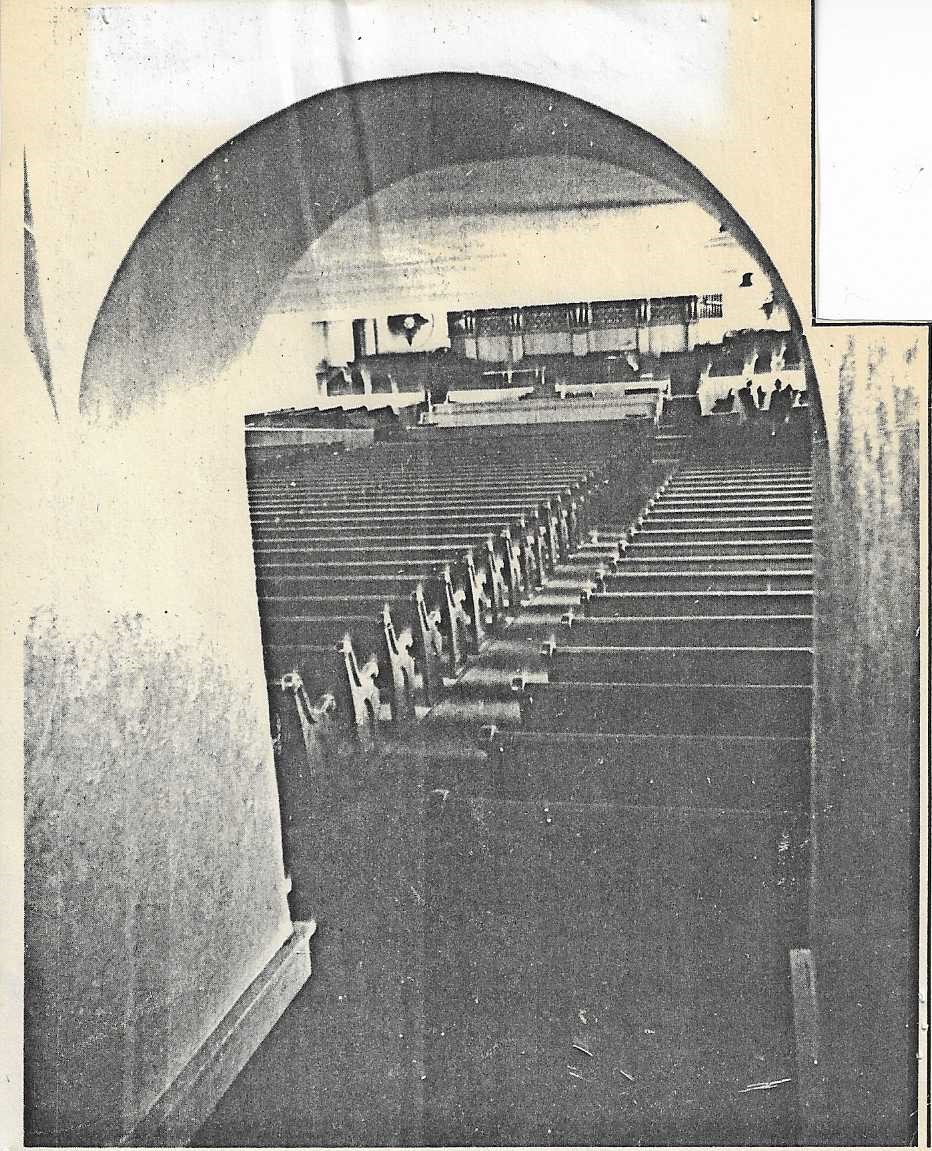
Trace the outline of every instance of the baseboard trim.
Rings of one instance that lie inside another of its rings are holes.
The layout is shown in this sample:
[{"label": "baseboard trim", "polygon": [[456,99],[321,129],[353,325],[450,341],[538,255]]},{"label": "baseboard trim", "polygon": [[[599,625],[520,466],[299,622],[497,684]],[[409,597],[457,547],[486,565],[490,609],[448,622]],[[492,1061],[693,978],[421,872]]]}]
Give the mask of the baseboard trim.
[{"label": "baseboard trim", "polygon": [[190,1141],[311,974],[310,940],[316,929],[314,921],[294,923],[292,935],[266,965],[135,1128],[120,1141],[120,1146],[138,1147],[185,1146]]}]

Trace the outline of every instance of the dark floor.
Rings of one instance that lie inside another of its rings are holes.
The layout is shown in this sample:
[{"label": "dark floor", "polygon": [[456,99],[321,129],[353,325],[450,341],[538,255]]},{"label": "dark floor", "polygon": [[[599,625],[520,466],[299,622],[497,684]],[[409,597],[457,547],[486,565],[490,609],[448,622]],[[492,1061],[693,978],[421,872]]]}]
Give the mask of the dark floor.
[{"label": "dark floor", "polygon": [[[608,804],[531,804],[430,794],[422,805],[416,782],[388,761],[359,784],[361,795],[339,798],[339,817],[310,839],[342,882],[316,894],[320,925],[314,944],[314,975],[199,1134],[197,1145],[774,1144],[794,1142],[794,1083],[792,1033],[788,1006],[785,940],[763,939],[763,926],[774,922],[765,872],[733,874],[728,865],[732,820],[710,836],[708,822],[666,809],[627,811]],[[756,841],[775,842],[770,816],[748,816],[745,832]],[[646,851],[668,866],[637,868]],[[766,1090],[742,1090],[761,1082],[779,1084]],[[737,844],[735,857],[747,858],[747,844]],[[697,915],[681,913],[690,901]]]}]

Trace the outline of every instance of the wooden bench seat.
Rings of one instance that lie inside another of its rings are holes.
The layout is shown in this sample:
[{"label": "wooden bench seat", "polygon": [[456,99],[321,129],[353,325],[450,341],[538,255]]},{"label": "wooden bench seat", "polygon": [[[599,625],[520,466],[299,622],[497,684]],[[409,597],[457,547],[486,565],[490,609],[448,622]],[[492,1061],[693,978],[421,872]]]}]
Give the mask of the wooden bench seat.
[{"label": "wooden bench seat", "polygon": [[584,613],[571,616],[557,630],[557,642],[571,646],[703,646],[764,647],[771,646],[812,647],[813,624],[811,612],[796,614],[770,615],[746,614],[712,616],[695,614],[612,617]]},{"label": "wooden bench seat", "polygon": [[700,615],[777,615],[812,614],[812,590],[767,591],[716,591],[706,592],[665,590],[661,591],[612,591],[592,593],[586,605],[587,612],[597,616]]},{"label": "wooden bench seat", "polygon": [[[466,549],[450,546],[423,545],[391,547],[368,544],[357,546],[308,545],[279,547],[260,547],[255,549],[255,563],[258,576],[290,573],[297,574],[304,570],[312,573],[320,564],[327,564],[327,570],[393,571],[398,564],[401,571],[424,573],[425,581],[434,573],[465,559],[466,553],[471,554],[478,570],[495,575],[491,583],[492,595],[496,595],[496,581],[503,585],[508,604],[514,607],[520,600],[520,593],[525,586],[534,586],[533,577],[528,585],[525,580],[529,563],[535,553],[530,543],[512,540],[507,532],[500,540],[474,544]],[[531,575],[535,574],[534,563],[530,563]]]},{"label": "wooden bench seat", "polygon": [[[257,591],[261,601],[283,597],[300,597],[378,595],[389,601],[410,597],[419,583],[429,590],[444,581],[444,573],[464,568],[462,585],[466,588],[470,609],[482,618],[488,613],[494,623],[502,613],[501,573],[477,568],[470,552],[461,565],[443,565],[433,571],[389,574],[376,574],[368,571],[352,573],[336,570],[313,574],[304,571],[289,575],[260,573],[257,578]],[[438,599],[443,593],[437,588],[433,598]]]},{"label": "wooden bench seat", "polygon": [[811,530],[812,513],[786,514],[782,513],[762,514],[752,511],[745,513],[672,513],[668,514],[661,510],[654,509],[650,514],[648,530],[655,532],[666,530],[676,530],[691,531],[703,529],[712,530],[732,530],[777,528],[780,532],[802,528]]},{"label": "wooden bench seat", "polygon": [[811,521],[812,505],[800,503],[764,506],[754,503],[742,505],[707,504],[701,503],[674,506],[664,501],[650,509],[650,521],[659,525],[690,521],[707,522],[713,525],[720,523],[743,523],[758,520],[763,523],[772,522],[783,522],[790,526]]},{"label": "wooden bench seat", "polygon": [[342,531],[335,525],[316,529],[310,526],[299,529],[286,527],[272,531],[261,531],[254,536],[261,545],[276,543],[280,546],[284,543],[292,542],[296,544],[303,540],[313,543],[324,544],[331,542],[337,544],[352,541],[369,541],[391,545],[393,541],[399,544],[420,544],[432,547],[468,547],[488,535],[488,529],[481,528],[475,531],[461,530],[420,530],[417,524],[405,530],[391,531],[390,525],[374,523],[370,527],[355,528],[351,531]]},{"label": "wooden bench seat", "polygon": [[749,735],[803,738],[809,735],[811,719],[811,688],[810,684],[761,685],[597,683],[528,684],[520,695],[522,726],[530,731],[580,731],[648,735]]},{"label": "wooden bench seat", "polygon": [[287,517],[291,519],[328,519],[351,514],[355,516],[372,516],[383,513],[392,516],[466,516],[470,517],[483,516],[498,519],[508,519],[533,513],[538,505],[568,506],[586,502],[582,495],[548,496],[536,494],[520,500],[483,500],[479,497],[474,500],[423,500],[406,502],[367,500],[313,503],[301,500],[290,503],[257,503],[252,506],[252,519],[260,524],[270,519]]},{"label": "wooden bench seat", "polygon": [[402,507],[423,504],[445,505],[451,503],[474,501],[490,504],[546,499],[560,495],[573,499],[591,488],[598,479],[569,474],[536,479],[499,479],[494,482],[439,484],[425,475],[402,476],[380,485],[349,480],[337,487],[322,487],[315,485],[288,486],[249,493],[249,506],[299,506],[340,508],[355,503],[374,505],[390,504]]},{"label": "wooden bench seat", "polygon": [[776,489],[769,484],[717,488],[713,487],[667,487],[663,498],[673,504],[691,505],[726,504],[742,505],[756,503],[780,505],[799,503],[805,506],[812,506],[812,487],[808,484],[781,485]]},{"label": "wooden bench seat", "polygon": [[537,551],[529,539],[515,541],[507,529],[496,538],[490,537],[467,548],[419,546],[407,547],[306,545],[296,548],[256,547],[255,554],[257,576],[260,580],[266,577],[338,574],[388,576],[416,576],[426,583],[441,576],[444,567],[467,563],[466,556],[471,556],[483,587],[489,596],[493,620],[497,621],[505,606],[515,608],[525,587],[533,586],[537,575]]},{"label": "wooden bench seat", "polygon": [[658,510],[681,514],[695,511],[736,512],[755,510],[763,513],[784,510],[810,512],[813,506],[811,495],[802,493],[792,494],[767,495],[763,493],[742,495],[735,493],[727,493],[699,495],[665,491],[662,500],[662,509],[658,505]]},{"label": "wooden bench seat", "polygon": [[327,492],[314,489],[282,489],[276,492],[250,493],[250,507],[301,507],[339,510],[348,506],[409,508],[415,506],[485,506],[489,507],[510,506],[560,497],[570,499],[584,495],[590,484],[577,481],[569,482],[556,478],[545,481],[514,481],[498,488],[485,483],[476,485],[462,484],[448,491],[421,486],[419,476],[412,479],[399,478],[395,485],[374,491],[367,487],[350,487],[338,492]]},{"label": "wooden bench seat", "polygon": [[[381,619],[386,602],[395,618],[406,621],[416,612],[413,596],[402,592],[390,597],[361,590],[353,593],[343,594],[292,595],[288,594],[259,596],[260,617],[268,621],[283,617],[331,618],[337,620],[367,616]],[[469,583],[468,591],[454,586],[451,571],[447,568],[432,595],[424,595],[429,610],[438,611],[445,656],[451,671],[457,670],[464,663],[468,649],[477,650],[485,636],[481,594],[474,580]]]},{"label": "wooden bench seat", "polygon": [[652,537],[640,531],[622,546],[626,556],[648,559],[672,556],[685,559],[705,559],[709,557],[778,555],[803,552],[812,555],[812,535],[794,539],[782,539],[756,535],[745,540],[734,538],[697,538],[683,540],[675,536]]},{"label": "wooden bench seat", "polygon": [[456,512],[415,510],[400,512],[386,508],[369,511],[278,513],[252,518],[254,535],[287,529],[303,530],[307,527],[318,528],[363,529],[375,524],[396,525],[403,530],[414,529],[423,531],[449,527],[453,530],[465,529],[486,532],[527,521],[567,523],[574,510],[557,503],[555,507],[527,505],[501,512],[469,511]]},{"label": "wooden bench seat", "polygon": [[[376,657],[381,643],[382,631],[381,619],[373,614],[346,616],[283,615],[262,618],[261,628],[264,646],[271,647],[305,646],[329,648],[337,646],[346,634],[350,634],[360,658],[367,661]],[[406,619],[397,610],[392,616],[403,629],[412,621],[413,617]]]},{"label": "wooden bench seat", "polygon": [[383,512],[333,514],[281,514],[254,517],[252,524],[253,539],[259,541],[278,538],[284,535],[306,534],[311,538],[339,531],[361,534],[380,527],[386,529],[392,527],[405,534],[446,533],[475,535],[498,534],[507,528],[516,532],[525,525],[531,531],[536,524],[542,524],[554,538],[554,546],[566,552],[578,545],[589,524],[587,510],[574,501],[569,505],[558,503],[551,508],[524,505],[512,511],[497,513],[448,513],[426,515],[416,511],[402,514],[387,509]]},{"label": "wooden bench seat", "polygon": [[257,558],[257,572],[264,577],[310,576],[331,574],[364,575],[370,573],[376,576],[422,575],[425,579],[435,576],[444,563],[454,564],[460,556],[454,549],[444,553],[438,558],[412,558],[408,556],[385,560],[380,549],[372,551],[369,559],[324,558],[333,555],[330,549],[308,550],[304,559],[297,561],[284,561],[268,560],[268,552],[262,551]]},{"label": "wooden bench seat", "polygon": [[254,481],[250,486],[250,494],[255,498],[268,493],[296,494],[304,493],[312,497],[342,496],[349,492],[370,493],[373,497],[399,495],[405,491],[455,494],[463,489],[487,493],[503,492],[553,485],[559,490],[568,485],[590,483],[604,470],[582,463],[566,466],[556,464],[538,468],[525,461],[516,467],[509,467],[504,460],[491,459],[474,471],[460,467],[446,468],[434,462],[399,468],[374,466],[370,472],[361,467],[346,466],[331,475],[310,473],[292,477],[284,476],[271,481]]},{"label": "wooden bench seat", "polygon": [[[358,715],[358,704],[354,701],[358,690],[364,691],[365,672],[370,671],[380,693],[380,699],[389,702],[393,724],[404,724],[414,719],[416,676],[414,657],[414,637],[410,629],[397,633],[389,610],[386,606],[377,636],[366,636],[374,649],[355,673],[352,665],[339,676],[340,691],[330,684],[319,689],[321,680],[334,675],[334,651],[344,655],[343,644],[302,644],[286,638],[282,642],[263,645],[267,677],[278,678],[293,671],[301,675],[302,681],[315,692],[330,691],[340,700],[341,696],[353,707],[354,717]],[[353,650],[363,651],[357,637]],[[346,697],[347,678],[349,693]]]},{"label": "wooden bench seat", "polygon": [[736,543],[745,544],[754,543],[758,539],[768,539],[785,543],[802,541],[812,544],[812,525],[781,526],[777,524],[751,524],[747,525],[729,524],[691,525],[640,526],[632,534],[632,539],[639,543],[672,542],[683,543]]},{"label": "wooden bench seat", "polygon": [[696,467],[687,462],[677,471],[676,483],[692,483],[723,484],[739,482],[773,482],[789,480],[808,481],[811,477],[811,469],[808,462],[797,460],[769,460],[760,462],[755,466],[743,466],[739,460],[724,460],[708,468]]},{"label": "wooden bench seat", "polygon": [[389,505],[399,507],[467,505],[475,504],[493,506],[540,501],[560,497],[569,499],[582,497],[599,482],[570,477],[553,477],[543,481],[502,481],[497,484],[462,484],[452,488],[432,484],[426,476],[399,477],[395,483],[376,488],[371,485],[346,484],[341,489],[289,488],[276,492],[250,493],[249,504],[251,508],[304,506],[315,509],[328,508],[336,510],[355,505],[366,507]]},{"label": "wooden bench seat", "polygon": [[311,574],[306,572],[292,575],[260,575],[257,579],[257,588],[260,599],[283,597],[296,598],[322,596],[339,596],[352,597],[359,594],[373,594],[387,601],[409,597],[419,583],[428,582],[440,575],[418,572],[394,575],[384,575],[365,572],[358,574],[348,574],[344,571],[336,570],[326,573]]},{"label": "wooden bench seat", "polygon": [[704,571],[681,571],[671,567],[654,571],[638,571],[621,564],[617,570],[602,576],[600,590],[605,592],[628,591],[685,592],[690,590],[727,592],[759,590],[763,592],[812,589],[812,566],[800,566],[765,569],[748,566],[728,569],[708,569]]},{"label": "wooden bench seat", "polygon": [[371,746],[377,732],[380,704],[380,695],[376,682],[378,667],[374,659],[358,663],[351,639],[346,635],[337,645],[268,646],[264,648],[267,680],[274,686],[294,675],[298,675],[308,697],[313,700],[330,695],[335,701],[335,722],[363,746]]},{"label": "wooden bench seat", "polygon": [[699,683],[731,685],[806,684],[812,680],[812,650],[807,648],[773,647],[734,647],[556,646],[546,645],[549,682],[656,683],[680,684]]},{"label": "wooden bench seat", "polygon": [[675,552],[654,555],[634,549],[626,550],[625,557],[618,565],[619,571],[646,572],[663,572],[673,567],[682,572],[706,573],[720,571],[727,572],[752,566],[760,570],[767,571],[798,567],[812,567],[812,550],[798,547],[793,550],[766,552],[750,551],[739,554],[725,555],[718,554],[698,555],[679,554]]},{"label": "wooden bench seat", "polygon": [[703,493],[718,497],[724,494],[742,494],[759,492],[765,495],[770,495],[777,491],[781,493],[796,492],[810,494],[812,490],[811,476],[806,472],[801,474],[776,472],[761,476],[728,477],[724,476],[714,479],[691,477],[686,473],[678,472],[667,487],[672,496],[681,493]]},{"label": "wooden bench seat", "polygon": [[390,642],[386,632],[386,614],[384,606],[381,613],[348,614],[336,616],[303,614],[299,611],[294,614],[264,615],[260,620],[264,649],[330,648],[339,645],[347,634],[351,636],[355,650],[364,661],[375,659],[384,669],[383,686],[398,692],[398,670],[407,671],[406,653],[414,659],[414,673],[419,677],[425,704],[437,703],[442,695],[442,660],[448,656],[441,630],[440,611],[430,610],[424,598],[422,589],[418,588],[408,602],[395,603],[388,613],[399,651],[397,660],[392,659]]},{"label": "wooden bench seat", "polygon": [[573,731],[566,733],[515,730],[486,732],[487,764],[474,768],[473,794],[500,793],[526,801],[562,801],[580,803],[612,803],[631,807],[662,806],[712,810],[731,809],[766,810],[804,809],[808,806],[809,739],[722,735],[713,736],[621,735]]},{"label": "wooden bench seat", "polygon": [[270,520],[253,522],[253,538],[256,543],[300,537],[311,539],[331,537],[336,532],[348,537],[363,538],[395,529],[399,537],[443,535],[454,538],[476,539],[490,533],[498,534],[507,528],[517,533],[524,528],[533,532],[540,526],[546,533],[549,547],[555,558],[567,554],[576,537],[576,525],[571,523],[563,507],[551,511],[531,512],[499,517],[487,515],[401,516],[390,513],[318,517],[276,517]]},{"label": "wooden bench seat", "polygon": [[[312,551],[358,559],[375,553],[385,558],[426,556],[433,562],[452,551],[457,555],[474,554],[487,537],[484,533],[464,533],[436,535],[422,534],[378,534],[374,532],[355,532],[350,536],[346,534],[314,535],[295,534],[258,538],[255,543],[256,558],[260,564],[263,557],[275,557],[296,562]],[[560,558],[553,550],[553,534],[540,524],[535,531],[518,531],[513,538],[510,528],[500,532],[493,547],[507,569],[512,557],[516,555],[521,568],[524,587],[538,586]]]}]

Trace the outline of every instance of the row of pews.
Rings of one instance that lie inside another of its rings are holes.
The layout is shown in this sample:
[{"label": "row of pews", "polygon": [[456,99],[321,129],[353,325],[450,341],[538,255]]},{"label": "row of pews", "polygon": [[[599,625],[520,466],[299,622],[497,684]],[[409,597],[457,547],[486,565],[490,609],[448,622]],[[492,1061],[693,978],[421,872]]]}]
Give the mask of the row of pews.
[{"label": "row of pews", "polygon": [[[321,920],[315,1010],[308,1015],[308,1071],[321,1094],[303,1141],[450,1144],[773,1144],[797,1142],[798,1095],[789,953],[805,945],[812,662],[812,505],[808,461],[801,457],[681,463],[661,444],[653,466],[641,440],[592,424],[530,433],[428,429],[422,435],[356,452],[310,453],[281,472],[249,478],[259,600],[286,836],[300,841],[304,913]],[[375,1045],[369,1032],[380,1011],[396,1021]],[[332,1004],[359,1002],[357,1025]]]},{"label": "row of pews", "polygon": [[455,433],[377,444],[367,450],[331,453],[311,451],[287,469],[250,478],[249,497],[264,652],[276,730],[296,694],[304,712],[343,748],[371,746],[382,721],[399,728],[440,700],[445,680],[454,679],[487,638],[580,544],[591,525],[593,499],[602,499],[609,479],[604,435],[483,439]]},{"label": "row of pews", "polygon": [[[548,681],[512,685],[521,695],[520,727],[507,735],[508,748],[525,763],[536,755],[560,757],[553,735],[593,735],[600,754],[610,751],[613,765],[627,737],[715,740],[714,755],[743,746],[740,741],[769,740],[765,750],[795,764],[798,786],[788,790],[763,771],[753,777],[753,786],[777,798],[805,795],[812,675],[812,508],[808,466],[784,468],[685,470],[664,482],[637,520],[619,536],[617,557],[603,556],[589,586],[543,642]],[[709,778],[701,741],[693,746],[692,773],[701,780]],[[740,793],[720,796],[723,803],[750,800],[750,778]],[[686,797],[693,794],[694,782],[678,776]],[[505,732],[494,732],[502,754]],[[550,751],[537,742],[543,732]],[[616,772],[611,785],[621,785]]]},{"label": "row of pews", "polygon": [[[516,617],[513,630],[526,644],[521,666],[511,667],[513,701],[483,730],[484,762],[433,764],[428,781],[440,795],[428,824],[435,859],[456,859],[457,867],[436,864],[448,890],[460,883],[477,892],[457,916],[444,901],[431,935],[453,970],[474,953],[510,987],[530,980],[546,998],[510,1011],[460,994],[452,976],[431,1037],[439,1062],[455,1064],[467,1098],[488,1100],[475,1139],[562,1143],[770,1145],[798,1139],[799,1094],[790,954],[805,945],[812,675],[812,510],[809,463],[739,464],[684,464],[663,481],[632,522],[604,522],[579,559],[579,600],[555,616],[544,588]],[[458,1016],[505,1051],[524,1011],[535,1015],[536,1083],[530,1086],[507,1054],[484,1067],[454,1050]],[[500,1082],[530,1096],[514,1115],[498,1094]]]}]

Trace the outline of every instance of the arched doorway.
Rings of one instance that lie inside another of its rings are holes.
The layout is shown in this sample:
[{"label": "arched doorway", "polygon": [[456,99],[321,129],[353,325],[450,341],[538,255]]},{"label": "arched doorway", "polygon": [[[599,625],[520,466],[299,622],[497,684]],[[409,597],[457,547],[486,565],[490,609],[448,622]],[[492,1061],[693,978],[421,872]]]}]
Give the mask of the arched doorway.
[{"label": "arched doorway", "polygon": [[[704,207],[751,252],[772,282],[798,332],[800,319],[771,260],[722,196],[678,155],[653,137],[590,106],[534,86],[475,76],[423,76],[329,93],[291,108],[252,128],[209,157],[180,184],[148,222],[121,267],[98,317],[85,361],[82,407],[89,418],[130,415],[140,402],[158,405],[162,396],[211,379],[248,345],[277,290],[310,244],[349,211],[395,183],[443,163],[464,166],[509,157],[579,156],[629,168],[674,188]],[[817,450],[821,432],[817,388],[811,386]],[[804,338],[801,342],[811,385],[815,385]]]},{"label": "arched doorway", "polygon": [[291,266],[334,221],[370,196],[404,178],[443,166],[526,157],[577,157],[636,170],[702,206],[758,261],[798,331],[800,318],[773,261],[724,196],[681,156],[650,133],[580,100],[522,82],[477,75],[429,74],[335,90],[299,103],[250,128],[208,157],[179,184],[146,223],[115,277],[91,334],[83,373],[82,409],[128,411],[136,400],[156,396],[169,380],[181,388],[217,372],[245,347]]}]

